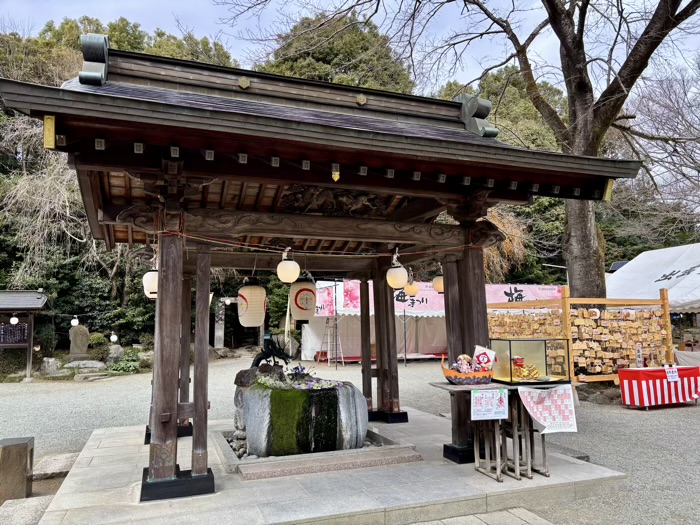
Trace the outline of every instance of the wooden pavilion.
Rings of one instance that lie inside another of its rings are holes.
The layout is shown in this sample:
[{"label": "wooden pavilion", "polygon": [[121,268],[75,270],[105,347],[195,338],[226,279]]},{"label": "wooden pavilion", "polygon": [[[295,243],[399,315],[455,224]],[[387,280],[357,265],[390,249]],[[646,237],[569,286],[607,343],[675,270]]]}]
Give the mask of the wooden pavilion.
[{"label": "wooden pavilion", "polygon": [[[447,101],[285,77],[109,49],[107,37],[89,34],[81,41],[85,63],[78,77],[55,88],[0,79],[0,91],[5,105],[44,121],[45,147],[68,153],[76,170],[92,234],[111,248],[117,243],[157,245],[159,269],[149,468],[144,475],[142,498],[147,499],[213,490],[213,480],[207,466],[207,360],[210,267],[274,270],[285,247],[291,247],[302,267],[319,277],[354,277],[362,280],[363,391],[370,411],[388,421],[406,421],[399,402],[393,298],[385,276],[396,249],[404,265],[428,258],[440,259],[444,273],[449,359],[488,343],[482,248],[502,240],[502,234],[483,217],[495,203],[527,204],[533,195],[596,200],[609,198],[614,179],[634,177],[639,168],[638,162],[573,156],[514,148],[496,140],[497,131],[486,121],[491,104],[473,96]],[[467,398],[452,397],[453,442],[445,447],[445,456],[462,463],[471,456]],[[177,463],[178,422],[194,419],[192,471],[180,472]],[[194,399],[189,399],[189,325],[192,280],[196,280]],[[378,364],[370,367],[369,280],[373,281]],[[458,226],[433,223],[444,210],[459,222]],[[372,377],[377,378],[376,403],[372,394]]]},{"label": "wooden pavilion", "polygon": [[25,380],[31,381],[32,375],[32,366],[34,342],[34,316],[46,308],[48,297],[40,290],[1,290],[0,295],[0,352],[4,349],[26,349],[26,367]]}]

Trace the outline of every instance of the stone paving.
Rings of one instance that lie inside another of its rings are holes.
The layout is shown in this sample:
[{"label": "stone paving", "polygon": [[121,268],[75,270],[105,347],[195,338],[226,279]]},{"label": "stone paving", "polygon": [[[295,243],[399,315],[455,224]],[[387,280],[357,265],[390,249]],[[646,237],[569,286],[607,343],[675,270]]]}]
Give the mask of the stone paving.
[{"label": "stone paving", "polygon": [[444,520],[417,523],[413,525],[554,525],[548,521],[523,508],[515,508],[496,512],[444,519]]},{"label": "stone paving", "polygon": [[[216,478],[216,494],[191,498],[145,503],[138,503],[142,470],[148,461],[148,447],[143,445],[144,426],[99,429],[94,431],[41,521],[41,525],[73,525],[102,523],[209,524],[329,523],[398,525],[475,515],[472,524],[547,523],[527,520],[517,516],[517,509],[502,513],[493,512],[522,506],[530,510],[613,492],[626,475],[605,468],[556,454],[550,456],[551,478],[535,475],[535,479],[518,481],[508,478],[501,484],[474,471],[473,465],[457,465],[442,458],[442,444],[450,441],[450,422],[443,418],[407,408],[410,423],[390,425],[371,422],[371,429],[401,444],[413,443],[424,458],[422,462],[243,482],[238,474],[228,474],[214,447],[210,448],[210,464]],[[190,462],[191,438],[179,439],[178,460],[181,468],[188,469]],[[211,422],[212,431],[234,428],[232,419]],[[461,521],[444,521],[456,525]],[[511,522],[499,520],[507,517]]]}]

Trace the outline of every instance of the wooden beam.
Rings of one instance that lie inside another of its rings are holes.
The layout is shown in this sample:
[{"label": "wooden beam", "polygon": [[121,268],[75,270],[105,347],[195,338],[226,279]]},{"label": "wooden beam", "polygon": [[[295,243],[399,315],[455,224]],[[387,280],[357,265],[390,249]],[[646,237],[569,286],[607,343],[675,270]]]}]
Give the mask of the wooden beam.
[{"label": "wooden beam", "polygon": [[456,260],[452,258],[443,258],[442,263],[444,286],[445,314],[447,337],[447,345],[449,361],[451,363],[455,362],[458,356],[465,353],[465,345],[462,324],[463,317],[462,312],[462,302],[460,299],[460,284]]},{"label": "wooden beam", "polygon": [[418,198],[393,212],[388,218],[388,220],[403,222],[422,222],[427,219],[435,217],[443,211],[447,209],[447,205],[436,199],[430,198]]},{"label": "wooden beam", "polygon": [[367,408],[370,412],[373,408],[372,391],[371,349],[370,318],[370,309],[369,284],[367,279],[363,278],[360,282],[360,336],[362,363],[362,390],[367,403]]},{"label": "wooden beam", "polygon": [[[399,194],[409,197],[420,197],[433,196],[451,203],[462,203],[468,198],[464,193],[464,187],[455,183],[453,188],[447,184],[439,184],[428,180],[414,181],[405,177],[390,179],[383,177],[357,176],[357,170],[344,168],[340,181],[333,181],[327,168],[320,163],[311,163],[310,169],[303,171],[287,162],[276,168],[272,168],[263,160],[249,157],[247,164],[234,164],[228,156],[218,154],[215,161],[206,161],[199,155],[186,156],[183,151],[185,158],[182,177],[204,177],[235,181],[279,185],[302,184],[391,195]],[[127,148],[120,149],[115,146],[108,151],[83,150],[74,152],[75,166],[79,169],[92,169],[102,171],[120,171],[160,174],[162,166],[160,155],[136,155]]]},{"label": "wooden beam", "polygon": [[158,297],[156,303],[156,330],[153,378],[153,402],[151,422],[151,439],[149,457],[148,481],[152,482],[175,478],[177,471],[177,434],[178,380],[181,318],[182,280],[182,250],[180,241],[177,237],[160,234],[158,241],[159,248],[158,253]]},{"label": "wooden beam", "polygon": [[389,412],[396,413],[400,412],[398,372],[397,340],[396,339],[396,319],[394,295],[394,289],[387,285],[385,279],[385,301],[384,308],[386,312],[385,327],[387,334],[387,343],[386,354],[387,360],[385,368],[386,370],[386,382],[388,397],[388,404],[387,409]]},{"label": "wooden beam", "polygon": [[208,357],[209,323],[210,267],[210,257],[209,248],[201,245],[197,254],[196,305],[195,352],[194,379],[194,403],[195,407],[192,452],[192,476],[206,475],[208,466],[207,437],[208,411]]},{"label": "wooden beam", "polygon": [[376,405],[378,410],[384,409],[385,405],[385,378],[384,369],[386,365],[385,352],[387,342],[386,337],[385,310],[381,307],[382,303],[382,287],[387,285],[379,272],[375,272],[373,276],[373,285],[375,332],[377,393],[377,400]]},{"label": "wooden beam", "polygon": [[[236,238],[247,235],[273,237],[328,239],[347,241],[352,240],[371,242],[405,244],[438,244],[445,247],[466,245],[467,240],[464,229],[459,226],[435,224],[412,223],[337,217],[233,211],[207,209],[207,210],[195,209],[184,213],[182,217],[174,214],[166,214],[162,226],[171,231],[178,231],[182,226],[187,233],[220,238]],[[131,224],[137,229],[147,232],[154,232],[154,216],[156,210],[146,207],[134,206],[123,211],[113,218],[119,224]]]},{"label": "wooden beam", "polygon": [[190,350],[191,334],[192,282],[192,278],[186,275],[182,279],[182,295],[181,302],[182,314],[181,312],[182,324],[180,338],[181,343],[180,352],[179,403],[187,403],[190,399]]},{"label": "wooden beam", "polygon": [[489,340],[487,306],[485,287],[484,256],[482,249],[469,249],[464,252],[464,257],[456,262],[460,281],[460,298],[462,302],[462,308],[465,352],[473,356],[475,345],[489,347]]},{"label": "wooden beam", "polygon": [[[368,271],[373,268],[376,258],[372,256],[336,257],[301,254],[297,254],[296,259],[302,267],[312,272],[317,271],[332,272],[336,271],[341,273],[348,272]],[[259,270],[275,270],[281,259],[281,254],[241,252],[231,252],[211,251],[211,266],[217,268],[232,268],[243,270],[255,268]],[[185,271],[192,272],[195,267],[194,258],[190,256],[186,260],[184,266]],[[187,252],[191,253],[194,249],[190,247],[186,247]]]},{"label": "wooden beam", "polygon": [[33,348],[34,326],[34,313],[29,313],[27,321],[27,354],[26,377],[27,379],[31,379],[32,375]]}]

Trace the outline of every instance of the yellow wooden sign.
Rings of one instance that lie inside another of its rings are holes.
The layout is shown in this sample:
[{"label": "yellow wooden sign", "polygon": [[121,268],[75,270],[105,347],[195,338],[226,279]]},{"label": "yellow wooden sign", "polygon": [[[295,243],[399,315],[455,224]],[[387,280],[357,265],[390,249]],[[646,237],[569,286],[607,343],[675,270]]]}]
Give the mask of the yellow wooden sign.
[{"label": "yellow wooden sign", "polygon": [[44,147],[48,149],[55,149],[56,145],[56,119],[54,115],[44,115]]},{"label": "yellow wooden sign", "polygon": [[603,201],[608,202],[611,200],[614,186],[614,179],[608,179],[605,184],[605,187],[603,195]]}]

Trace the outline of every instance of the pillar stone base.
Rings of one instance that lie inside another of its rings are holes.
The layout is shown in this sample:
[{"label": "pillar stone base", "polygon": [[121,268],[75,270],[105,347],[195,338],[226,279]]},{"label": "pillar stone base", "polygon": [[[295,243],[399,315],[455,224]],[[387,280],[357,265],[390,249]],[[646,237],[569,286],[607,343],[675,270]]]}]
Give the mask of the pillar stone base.
[{"label": "pillar stone base", "polygon": [[395,412],[391,412],[380,410],[374,410],[368,412],[368,421],[380,421],[391,424],[396,423],[408,423],[408,416],[407,412],[403,411]]},{"label": "pillar stone base", "polygon": [[443,444],[443,457],[458,464],[467,464],[475,462],[474,451],[473,446],[462,447],[458,447],[451,444]]},{"label": "pillar stone base", "polygon": [[180,471],[178,466],[176,466],[176,477],[172,479],[156,481],[148,481],[148,468],[144,468],[141,488],[140,501],[142,502],[210,494],[215,493],[215,487],[214,476],[212,470],[208,469],[206,475],[193,476],[191,470],[184,471]]}]

